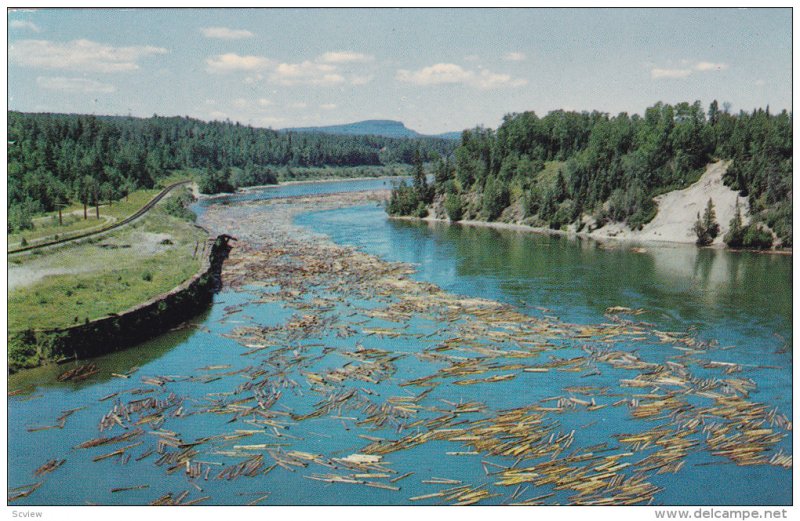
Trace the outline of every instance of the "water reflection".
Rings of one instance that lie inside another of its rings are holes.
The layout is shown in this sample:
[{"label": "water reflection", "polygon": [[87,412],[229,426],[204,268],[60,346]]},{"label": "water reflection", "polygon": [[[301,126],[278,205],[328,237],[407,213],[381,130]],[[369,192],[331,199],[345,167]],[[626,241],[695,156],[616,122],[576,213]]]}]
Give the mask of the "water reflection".
[{"label": "water reflection", "polygon": [[[208,318],[210,312],[206,311],[192,319],[179,329],[173,330],[138,345],[88,360],[76,361],[60,364],[51,364],[19,372],[8,377],[8,390],[13,391],[22,391],[22,393],[32,393],[37,387],[69,390],[76,390],[106,382],[115,378],[114,374],[124,374],[132,369],[143,366],[157,360],[178,346],[186,342],[198,332],[196,326]],[[96,365],[100,371],[83,381],[58,382],[57,377],[68,370],[92,362]]]},{"label": "water reflection", "polygon": [[324,211],[298,216],[297,223],[332,237],[334,241],[354,246],[387,259],[414,263],[418,270],[416,277],[437,284],[450,291],[496,299],[529,308],[533,312],[539,307],[555,309],[566,320],[591,322],[602,321],[605,308],[617,305],[649,309],[648,320],[655,320],[664,328],[698,327],[706,336],[737,345],[767,345],[774,350],[791,340],[791,257],[785,256],[697,248],[693,245],[647,244],[635,249],[620,243],[537,234],[522,231],[428,222],[387,220],[384,211],[373,206]]}]

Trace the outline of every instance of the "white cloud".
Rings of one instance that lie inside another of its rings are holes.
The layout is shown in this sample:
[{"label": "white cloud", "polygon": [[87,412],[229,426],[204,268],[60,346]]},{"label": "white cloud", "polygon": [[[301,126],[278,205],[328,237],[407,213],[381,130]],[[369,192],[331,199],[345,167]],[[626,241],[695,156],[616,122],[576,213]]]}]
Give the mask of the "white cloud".
[{"label": "white cloud", "polygon": [[503,74],[493,73],[487,70],[481,70],[480,74],[475,78],[474,83],[477,87],[487,90],[506,86],[511,87],[519,87],[527,84],[527,80],[521,79],[515,79],[507,74]]},{"label": "white cloud", "polygon": [[321,104],[319,107],[324,110],[335,110],[337,107],[337,105],[332,103],[328,103],[324,104]]},{"label": "white cloud", "polygon": [[332,52],[327,52],[321,55],[316,60],[323,63],[331,63],[335,64],[348,63],[362,63],[372,61],[373,57],[362,53],[346,51],[336,51]]},{"label": "white cloud", "polygon": [[240,55],[233,53],[228,53],[210,57],[206,59],[207,71],[213,73],[224,73],[242,71],[255,71],[265,69],[271,66],[273,62],[265,57],[249,55]]},{"label": "white cloud", "polygon": [[718,63],[708,62],[702,61],[704,62],[698,62],[694,64],[693,69],[696,71],[704,72],[709,71],[720,71],[728,69],[728,65],[724,63]]},{"label": "white cloud", "polygon": [[233,29],[225,27],[208,27],[200,29],[201,33],[207,38],[230,40],[243,39],[254,37],[254,34],[248,30],[238,29]]},{"label": "white cloud", "polygon": [[93,80],[81,78],[53,77],[36,77],[36,84],[40,87],[45,89],[71,93],[111,93],[116,91],[115,85],[100,82]]},{"label": "white cloud", "polygon": [[651,79],[681,79],[686,78],[697,72],[707,72],[722,71],[728,69],[728,64],[703,61],[693,62],[689,60],[681,60],[682,68],[661,68],[655,67],[650,70]]},{"label": "white cloud", "polygon": [[45,40],[21,40],[10,45],[8,50],[10,62],[27,67],[49,69],[66,69],[78,71],[113,72],[119,72],[130,71],[139,69],[138,61],[145,57],[168,53],[167,49],[151,46],[115,47],[83,39],[66,42],[56,42]]},{"label": "white cloud", "polygon": [[273,103],[272,101],[266,98],[260,98],[257,100],[257,104],[262,107],[266,107],[272,105]]},{"label": "white cloud", "polygon": [[372,81],[374,77],[373,75],[364,75],[366,76],[352,75],[349,80],[352,85],[364,85]]},{"label": "white cloud", "polygon": [[517,62],[519,61],[523,61],[526,59],[526,55],[524,53],[518,52],[510,52],[505,55],[503,59],[506,61],[513,61]]},{"label": "white cloud", "polygon": [[345,77],[338,73],[335,66],[308,61],[303,62],[294,64],[288,63],[280,63],[275,67],[270,75],[270,80],[276,83],[283,85],[290,86],[302,84],[321,85],[330,85],[344,83]]},{"label": "white cloud", "polygon": [[349,64],[362,63],[372,60],[372,57],[361,53],[340,51],[324,53],[313,60],[307,60],[297,63],[279,63],[262,56],[246,56],[230,53],[212,56],[206,59],[207,72],[215,73],[251,72],[243,79],[246,84],[256,84],[266,79],[271,82],[286,86],[305,85],[336,85],[346,83],[354,85],[363,85],[373,80],[373,75],[360,74],[350,70],[342,71],[339,66]]},{"label": "white cloud", "polygon": [[650,71],[652,79],[676,79],[685,78],[691,75],[692,71],[691,69],[672,69],[654,68]]},{"label": "white cloud", "polygon": [[465,69],[457,64],[447,63],[439,63],[414,71],[402,69],[397,71],[396,80],[422,86],[431,85],[454,84],[464,84],[486,90],[502,87],[517,87],[527,84],[527,80],[514,78],[507,74],[498,74],[484,69],[477,73],[472,70]]},{"label": "white cloud", "polygon": [[42,31],[34,22],[28,21],[18,20],[14,20],[9,23],[10,27],[14,29],[26,29],[37,33]]},{"label": "white cloud", "polygon": [[295,102],[289,104],[288,107],[294,109],[302,109],[307,108],[307,103],[303,102]]},{"label": "white cloud", "polygon": [[763,86],[766,84],[765,80],[761,79],[759,79],[755,81],[755,85],[759,87]]},{"label": "white cloud", "polygon": [[403,69],[397,71],[396,78],[401,81],[411,83],[418,85],[433,85],[455,83],[464,83],[470,79],[472,73],[455,64],[441,63],[426,67],[415,71],[411,71]]}]

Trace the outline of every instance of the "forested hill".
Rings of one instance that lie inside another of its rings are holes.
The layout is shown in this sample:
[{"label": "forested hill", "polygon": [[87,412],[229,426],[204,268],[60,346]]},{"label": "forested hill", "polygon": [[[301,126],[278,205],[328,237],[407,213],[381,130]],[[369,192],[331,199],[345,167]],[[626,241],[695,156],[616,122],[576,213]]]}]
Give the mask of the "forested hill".
[{"label": "forested hill", "polygon": [[186,117],[155,117],[147,118],[54,114],[32,114],[9,111],[8,116],[8,180],[9,208],[23,208],[27,212],[51,211],[57,203],[77,200],[99,192],[117,192],[110,197],[141,187],[149,187],[175,169],[201,168],[217,179],[222,175],[224,183],[218,187],[231,185],[229,178],[231,168],[240,176],[236,185],[261,184],[274,178],[269,169],[275,166],[304,167],[348,167],[411,164],[417,150],[424,160],[451,153],[455,145],[451,140],[427,138],[392,138],[376,136],[285,133],[226,122],[206,122]]},{"label": "forested hill", "polygon": [[388,137],[412,137],[417,138],[426,137],[459,140],[462,132],[450,132],[434,135],[424,135],[406,127],[403,122],[391,120],[366,120],[358,122],[346,124],[325,126],[293,128],[284,129],[281,131],[290,132],[309,132],[346,135],[372,135]]},{"label": "forested hill", "polygon": [[289,132],[308,132],[343,135],[372,135],[388,137],[421,137],[422,135],[408,128],[401,121],[385,120],[367,120],[358,122],[346,124],[314,127],[290,128],[282,130]]},{"label": "forested hill", "polygon": [[639,115],[554,111],[541,118],[532,112],[507,115],[498,130],[479,128],[464,132],[454,155],[434,165],[435,185],[428,187],[419,166],[414,186],[396,189],[388,209],[390,213],[423,216],[431,210],[454,219],[502,220],[561,229],[574,224],[574,229],[597,228],[610,221],[625,222],[637,230],[654,217],[657,209],[653,198],[661,193],[686,187],[698,179],[707,163],[720,159],[733,160],[724,177],[725,184],[748,198],[753,226],[768,225],[786,247],[792,243],[792,115],[786,111],[773,115],[768,108],[732,114],[714,102],[706,109],[698,102],[673,105],[658,103]]}]

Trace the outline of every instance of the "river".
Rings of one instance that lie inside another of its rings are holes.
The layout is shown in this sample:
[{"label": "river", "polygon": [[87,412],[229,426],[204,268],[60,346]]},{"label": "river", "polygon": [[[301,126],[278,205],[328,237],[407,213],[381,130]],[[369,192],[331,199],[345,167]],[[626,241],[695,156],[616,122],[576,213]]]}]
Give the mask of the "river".
[{"label": "river", "polygon": [[[273,274],[265,257],[256,262],[245,253],[231,261],[225,287],[215,298],[212,308],[187,328],[95,360],[101,372],[82,383],[59,383],[55,379],[65,366],[38,368],[9,377],[9,390],[23,390],[8,398],[9,488],[42,482],[36,490],[15,505],[147,504],[167,494],[207,504],[430,504],[480,498],[481,505],[530,501],[559,505],[597,497],[539,482],[547,466],[542,466],[520,486],[497,485],[518,468],[571,456],[563,468],[589,473],[588,458],[609,458],[595,479],[619,461],[619,477],[607,490],[634,490],[642,476],[650,503],[672,505],[792,504],[791,470],[769,459],[792,454],[791,433],[774,415],[792,420],[792,257],[650,244],[634,250],[625,245],[493,229],[391,220],[373,199],[343,206],[308,200],[291,214],[279,213],[296,198],[388,188],[387,179],[290,185],[262,189],[196,204],[201,223],[241,238],[241,252],[289,246],[302,228],[307,252],[333,252],[347,260],[350,249],[376,257],[389,275],[402,268],[412,285],[399,300],[422,309],[427,299],[469,311],[448,326],[437,307],[426,314],[400,307],[387,316],[374,311],[392,300],[370,285],[374,295],[319,284],[328,271]],[[511,428],[497,420],[507,411],[524,409],[526,421],[547,433],[543,441],[527,440],[524,449],[541,450],[541,457],[507,457],[467,440],[474,430],[451,436],[457,429]],[[383,454],[379,462],[351,464],[346,456],[364,452],[368,445],[434,431],[436,437]],[[514,344],[518,326],[495,320],[494,315],[519,316],[528,336],[553,331],[548,341]],[[242,383],[259,381],[255,399],[270,400],[262,417],[237,414],[254,389]],[[341,405],[320,412],[320,404],[343,390],[356,391],[364,406]],[[634,418],[638,404],[669,397],[662,414]],[[137,431],[145,431],[124,441],[77,449],[86,440]],[[454,379],[437,371],[467,359],[479,369]],[[744,421],[720,411],[721,403],[764,412]],[[468,348],[440,346],[466,331],[480,338]],[[407,386],[411,379],[437,374],[437,386]],[[65,461],[54,471],[34,477],[35,469],[51,460]],[[661,383],[637,386],[636,376],[669,375]],[[178,453],[182,453],[202,471],[200,476],[188,475]],[[363,425],[382,406],[385,423]],[[644,434],[652,441],[635,444],[622,435]],[[316,251],[315,237],[338,246]],[[109,413],[118,411],[121,424],[108,426]],[[309,295],[291,294],[300,279]],[[760,443],[764,449],[753,460],[746,453]],[[640,461],[655,451],[659,466]],[[351,262],[370,265],[375,259],[357,256]],[[620,316],[606,311],[615,306],[630,308]],[[334,474],[360,483],[329,482]],[[267,244],[271,236],[282,234],[284,244]],[[738,460],[725,457],[725,451],[744,451]],[[743,441],[739,432],[764,430]],[[368,374],[350,372],[359,365],[370,368]],[[269,200],[288,197],[286,204],[269,205]],[[433,417],[447,415],[438,431]],[[94,460],[125,446],[121,454]],[[266,358],[270,345],[281,349]],[[495,374],[498,381],[476,381]],[[684,451],[674,448],[689,439]]]}]

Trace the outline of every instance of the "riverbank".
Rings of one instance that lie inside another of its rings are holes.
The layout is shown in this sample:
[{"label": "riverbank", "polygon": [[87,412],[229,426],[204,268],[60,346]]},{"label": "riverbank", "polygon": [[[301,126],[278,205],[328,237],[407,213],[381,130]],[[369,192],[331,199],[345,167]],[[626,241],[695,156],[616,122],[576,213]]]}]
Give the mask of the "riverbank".
[{"label": "riverbank", "polygon": [[[640,230],[632,230],[624,223],[610,223],[598,228],[590,229],[596,224],[592,218],[584,217],[584,228],[592,231],[579,231],[573,223],[561,231],[542,226],[533,226],[519,222],[484,221],[471,219],[461,220],[454,223],[444,215],[444,209],[438,208],[424,218],[408,216],[389,216],[393,219],[444,223],[512,230],[551,235],[593,239],[602,242],[611,241],[634,248],[649,244],[660,245],[679,244],[686,245],[695,244],[697,239],[693,226],[698,214],[702,214],[709,199],[713,201],[720,232],[709,247],[720,249],[727,248],[722,239],[728,231],[738,203],[744,225],[749,222],[747,199],[739,196],[737,192],[724,185],[722,178],[729,165],[729,161],[719,161],[708,166],[700,179],[685,189],[668,192],[654,198],[658,208],[656,216]],[[757,250],[762,253],[792,255],[792,248],[777,250]]]},{"label": "riverbank", "polygon": [[242,187],[235,192],[231,192],[216,194],[203,194],[198,191],[196,183],[193,187],[193,194],[199,200],[214,200],[234,196],[238,194],[249,194],[253,192],[264,190],[273,190],[288,186],[317,185],[322,184],[367,181],[399,181],[408,177],[406,176],[381,176],[377,177],[337,178],[281,182],[277,184],[261,185],[249,187]]},{"label": "riverbank", "polygon": [[[514,223],[493,222],[473,220],[462,220],[455,222],[445,218],[437,218],[429,216],[424,218],[408,216],[388,216],[389,219],[401,221],[436,223],[458,226],[464,226],[508,230],[545,235],[589,239],[606,244],[607,248],[613,245],[633,250],[642,248],[649,245],[661,247],[693,245],[695,241],[673,241],[661,239],[652,239],[636,238],[625,235],[618,236],[602,234],[595,234],[591,232],[582,232],[559,230],[555,230],[545,227],[537,227]],[[727,250],[733,252],[747,252],[774,255],[793,255],[793,248],[788,248],[777,250],[755,250],[733,249],[728,248],[723,244],[716,243],[703,248],[712,249]]]},{"label": "riverbank", "polygon": [[[205,319],[166,351],[140,361],[113,354],[91,364],[66,364],[59,373],[62,380],[79,371],[97,371],[85,380],[10,387],[9,497],[18,505],[65,504],[382,504],[732,504],[743,499],[761,504],[791,503],[791,405],[791,355],[774,353],[776,328],[732,338],[728,321],[704,328],[722,314],[713,303],[732,303],[737,314],[746,308],[737,299],[717,294],[705,281],[710,259],[688,260],[688,288],[668,265],[657,275],[662,255],[631,255],[559,241],[541,241],[538,249],[523,235],[419,227],[387,222],[379,204],[386,190],[297,195],[290,189],[281,197],[207,205],[198,220],[213,235],[227,233],[239,239],[222,269],[223,288]],[[63,461],[56,472],[39,472],[33,489],[31,475],[50,461]],[[755,301],[743,300],[768,317],[776,314]],[[709,472],[727,485],[708,490]],[[737,269],[745,280],[758,276],[741,268],[754,262],[740,262]],[[686,301],[704,315],[686,315]],[[550,285],[552,299],[540,292]]]},{"label": "riverbank", "polygon": [[202,311],[210,304],[214,289],[220,286],[219,276],[223,262],[230,249],[228,242],[230,237],[224,235],[205,241],[197,256],[202,259],[199,271],[176,287],[124,311],[66,327],[44,328],[29,328],[21,331],[9,332],[8,347],[9,369],[10,373],[62,359],[84,359],[101,355],[136,344],[165,332]]},{"label": "riverbank", "polygon": [[[154,299],[159,299],[192,280],[206,269],[208,262],[208,232],[185,217],[179,218],[169,213],[169,205],[160,203],[140,220],[107,234],[11,258],[8,271],[8,317],[9,365],[14,369],[33,366],[61,356],[69,349],[62,337],[73,335],[65,332],[112,317],[122,316]],[[116,337],[102,336],[111,350],[141,337],[135,330]],[[104,351],[93,347],[82,350],[87,353]],[[156,334],[144,327],[143,334]]]}]

